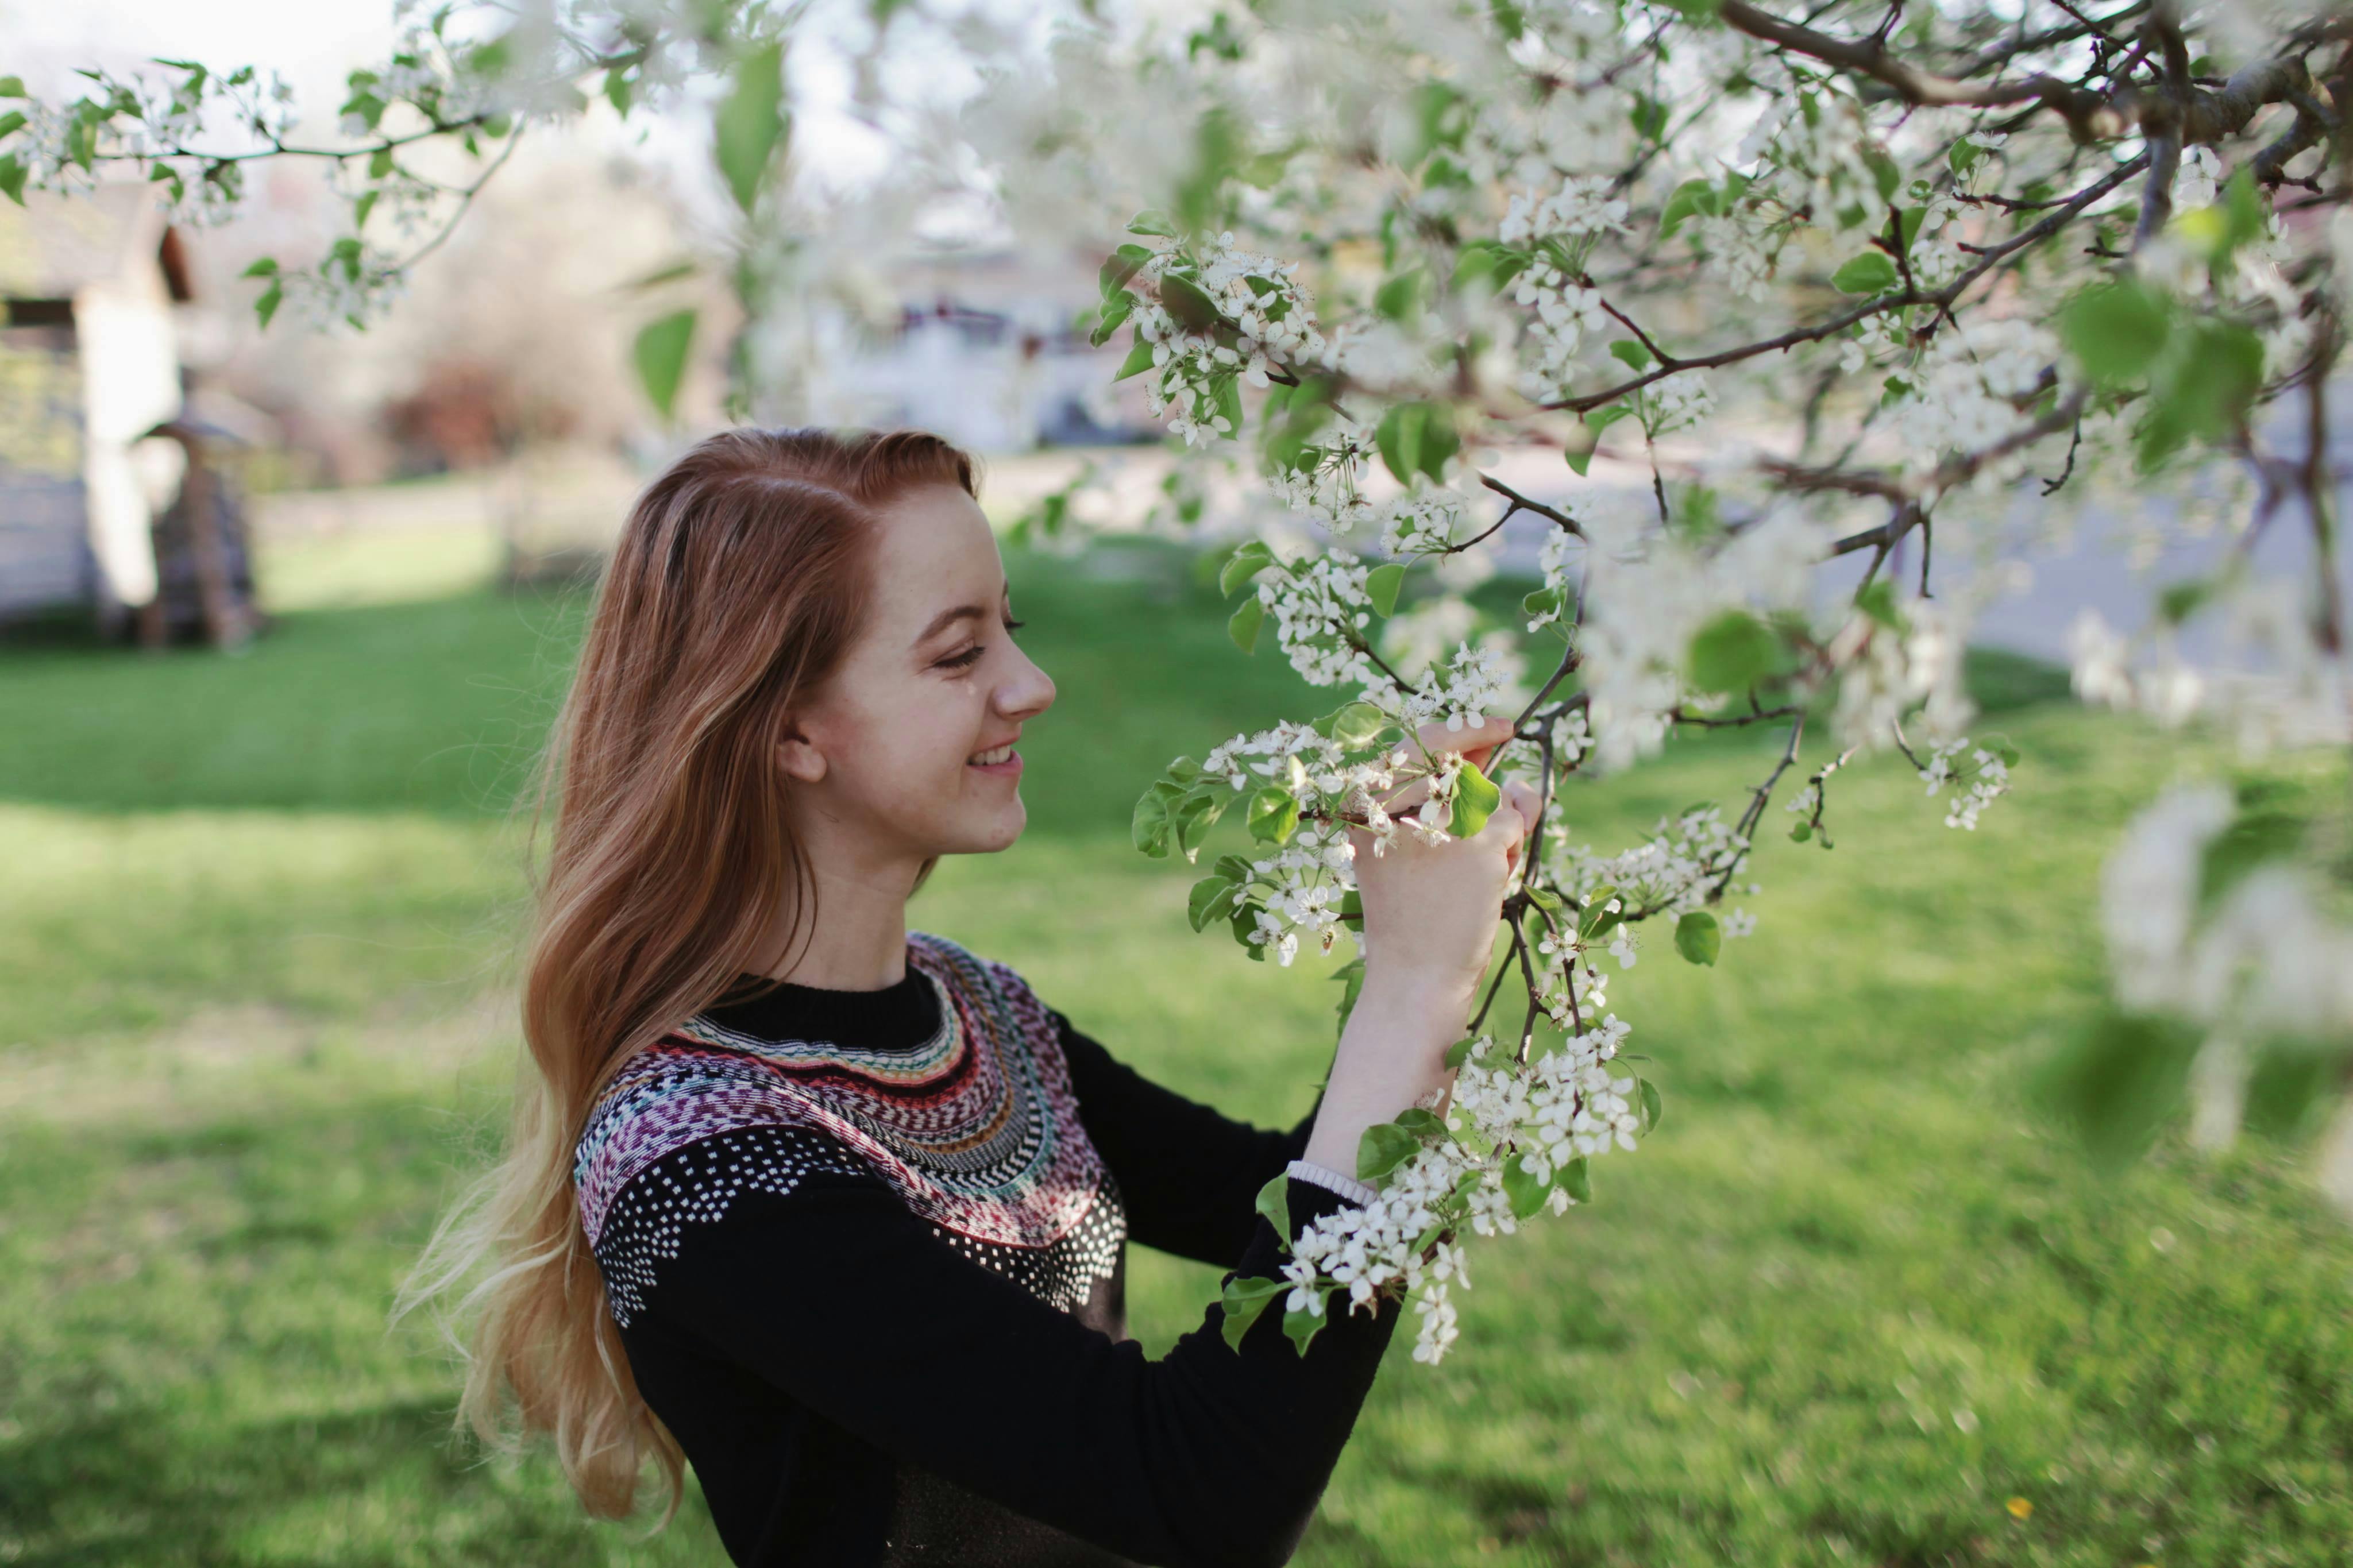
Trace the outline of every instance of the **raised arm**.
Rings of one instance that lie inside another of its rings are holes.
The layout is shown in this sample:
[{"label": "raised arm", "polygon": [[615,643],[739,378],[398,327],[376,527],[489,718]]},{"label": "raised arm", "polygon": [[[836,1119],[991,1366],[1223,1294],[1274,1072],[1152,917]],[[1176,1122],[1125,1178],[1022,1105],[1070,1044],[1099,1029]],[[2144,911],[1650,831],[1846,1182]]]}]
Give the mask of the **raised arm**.
[{"label": "raised arm", "polygon": [[[1184,1568],[1250,1568],[1286,1562],[1306,1526],[1357,1414],[1399,1313],[1394,1301],[1351,1317],[1342,1305],[1301,1357],[1269,1311],[1230,1349],[1217,1305],[1159,1361],[1083,1325],[944,1241],[879,1179],[813,1173],[785,1196],[743,1190],[717,1220],[688,1225],[647,1296],[648,1310],[668,1327],[691,1334],[868,1444],[1012,1509],[1139,1562]],[[1273,1277],[1282,1262],[1273,1228],[1260,1218],[1237,1260],[1241,1274]],[[1333,1210],[1339,1198],[1295,1180],[1286,1186],[1294,1227]]]}]

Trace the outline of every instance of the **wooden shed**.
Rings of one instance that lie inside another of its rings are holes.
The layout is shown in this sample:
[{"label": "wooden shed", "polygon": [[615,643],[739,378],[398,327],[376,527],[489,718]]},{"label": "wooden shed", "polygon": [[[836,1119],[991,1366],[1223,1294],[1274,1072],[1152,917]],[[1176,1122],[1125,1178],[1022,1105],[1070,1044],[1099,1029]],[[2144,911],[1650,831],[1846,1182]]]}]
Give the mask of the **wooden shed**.
[{"label": "wooden shed", "polygon": [[[160,641],[174,628],[174,581],[194,574],[158,568],[156,524],[176,510],[202,447],[176,437],[185,400],[174,307],[193,298],[180,242],[145,184],[108,184],[82,196],[27,193],[23,207],[0,203],[0,620],[72,605],[88,609],[103,630],[118,636],[135,625],[147,641]],[[205,576],[232,584],[226,619],[213,615],[226,601],[204,605],[203,629],[216,641],[237,641],[252,629],[248,571],[232,509],[207,503],[202,509],[213,529]],[[166,544],[187,531],[166,528]]]}]

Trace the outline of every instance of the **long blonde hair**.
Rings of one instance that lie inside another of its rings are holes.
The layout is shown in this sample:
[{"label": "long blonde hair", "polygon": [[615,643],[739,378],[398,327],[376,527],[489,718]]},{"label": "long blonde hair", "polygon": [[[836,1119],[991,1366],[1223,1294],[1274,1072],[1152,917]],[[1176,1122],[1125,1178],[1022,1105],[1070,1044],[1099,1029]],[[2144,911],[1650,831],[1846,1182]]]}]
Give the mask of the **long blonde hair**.
[{"label": "long blonde hair", "polygon": [[776,753],[794,710],[828,677],[856,631],[865,604],[873,509],[912,487],[943,482],[978,494],[973,459],[930,434],[742,428],[704,439],[649,486],[632,509],[604,574],[571,688],[543,757],[533,798],[533,839],[553,806],[554,825],[524,960],[521,1004],[524,1051],[505,1154],[441,1220],[395,1305],[395,1317],[430,1305],[466,1358],[458,1420],[493,1449],[516,1450],[545,1434],[588,1513],[616,1519],[632,1512],[647,1459],[658,1465],[673,1514],[683,1489],[683,1454],[637,1390],[575,1203],[573,1158],[588,1114],[620,1063],[721,995],[772,941],[778,911],[792,910],[792,937],[805,939],[814,905],[807,864],[781,812]]}]

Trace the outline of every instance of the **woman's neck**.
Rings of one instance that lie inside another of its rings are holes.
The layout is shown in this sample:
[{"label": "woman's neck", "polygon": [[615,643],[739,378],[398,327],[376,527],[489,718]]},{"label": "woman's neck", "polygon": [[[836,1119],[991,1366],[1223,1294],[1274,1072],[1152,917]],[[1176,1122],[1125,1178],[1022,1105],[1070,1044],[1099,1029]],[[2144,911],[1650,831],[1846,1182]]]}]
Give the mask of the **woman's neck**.
[{"label": "woman's neck", "polygon": [[772,942],[754,972],[803,985],[838,991],[872,991],[894,985],[905,977],[907,936],[905,911],[915,874],[899,869],[845,871],[820,864],[812,867],[815,918],[796,932],[793,909],[781,911],[772,929]]}]

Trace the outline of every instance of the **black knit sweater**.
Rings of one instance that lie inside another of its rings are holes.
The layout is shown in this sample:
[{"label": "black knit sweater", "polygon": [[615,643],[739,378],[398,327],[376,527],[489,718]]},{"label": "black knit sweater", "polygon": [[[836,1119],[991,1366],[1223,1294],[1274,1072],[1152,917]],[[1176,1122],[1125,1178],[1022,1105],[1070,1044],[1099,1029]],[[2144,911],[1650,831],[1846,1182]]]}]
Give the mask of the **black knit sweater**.
[{"label": "black knit sweater", "polygon": [[[883,991],[844,994],[788,985],[710,1009],[627,1068],[581,1140],[582,1205],[638,1390],[686,1449],[731,1557],[740,1564],[954,1564],[956,1568],[1277,1564],[1289,1559],[1315,1507],[1396,1324],[1396,1305],[1334,1316],[1302,1358],[1280,1330],[1281,1298],[1231,1350],[1217,1304],[1161,1359],[1148,1359],[1124,1331],[1124,1248],[1127,1239],[1258,1278],[1279,1275],[1283,1253],[1253,1198],[1303,1148],[1313,1116],[1286,1133],[1250,1128],[1145,1080],[1036,1000],[1015,974],[934,937],[913,938],[906,980]],[[1286,1184],[1293,1232],[1345,1200],[1295,1178]]]}]

